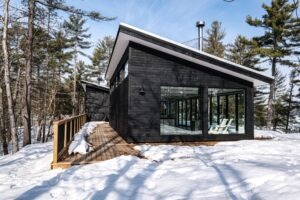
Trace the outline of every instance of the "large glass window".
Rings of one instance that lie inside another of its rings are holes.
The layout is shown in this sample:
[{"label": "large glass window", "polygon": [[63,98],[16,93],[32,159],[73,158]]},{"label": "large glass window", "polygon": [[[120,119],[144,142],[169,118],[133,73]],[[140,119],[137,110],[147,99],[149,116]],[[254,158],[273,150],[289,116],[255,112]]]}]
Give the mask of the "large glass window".
[{"label": "large glass window", "polygon": [[209,118],[208,120],[209,134],[245,134],[245,93],[243,89],[228,89],[208,88],[208,114]]},{"label": "large glass window", "polygon": [[191,87],[173,87],[161,86],[161,96],[160,129],[161,135],[193,135],[202,133],[201,118],[199,102],[200,96],[199,88]]}]

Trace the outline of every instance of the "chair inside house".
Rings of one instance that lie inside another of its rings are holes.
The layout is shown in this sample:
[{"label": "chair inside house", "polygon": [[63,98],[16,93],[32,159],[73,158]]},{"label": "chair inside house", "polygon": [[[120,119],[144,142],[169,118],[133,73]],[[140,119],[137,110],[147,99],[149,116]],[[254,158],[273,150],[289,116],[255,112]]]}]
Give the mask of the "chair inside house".
[{"label": "chair inside house", "polygon": [[229,131],[229,128],[231,125],[233,121],[232,117],[228,122],[228,119],[223,119],[220,125],[216,125],[215,127],[212,126],[209,131],[209,134],[227,134],[229,133],[228,129]]},{"label": "chair inside house", "polygon": [[208,122],[209,134],[245,134],[245,91],[242,89],[235,89],[213,88],[208,88]]}]

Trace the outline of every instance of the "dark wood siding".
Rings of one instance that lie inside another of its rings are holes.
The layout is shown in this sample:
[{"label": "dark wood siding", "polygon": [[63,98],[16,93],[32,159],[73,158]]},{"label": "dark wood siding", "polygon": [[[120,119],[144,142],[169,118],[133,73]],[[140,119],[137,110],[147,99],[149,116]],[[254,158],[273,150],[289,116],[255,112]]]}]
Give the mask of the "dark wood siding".
[{"label": "dark wood siding", "polygon": [[88,85],[86,85],[85,98],[85,107],[87,115],[89,121],[99,121],[106,120],[108,119],[109,105],[109,93],[108,89],[106,90],[102,90],[95,87],[92,87]]},{"label": "dark wood siding", "polygon": [[263,81],[267,83],[272,83],[273,79],[269,77],[267,77],[259,73],[255,73],[236,66],[228,63],[211,57],[203,54],[200,54],[196,52],[186,48],[181,47],[175,44],[168,42],[165,41],[141,32],[131,29],[125,26],[120,26],[118,33],[121,32],[125,34],[129,35],[154,44],[158,45],[171,50],[184,54],[197,59],[205,61],[232,71],[235,72]]},{"label": "dark wood siding", "polygon": [[126,78],[123,82],[119,84],[119,86],[112,91],[110,95],[110,123],[111,127],[117,131],[122,137],[126,137],[127,132],[128,118],[128,78]]},{"label": "dark wood siding", "polygon": [[[248,139],[253,138],[253,86],[250,82],[203,67],[178,58],[140,45],[135,43],[130,43],[129,54],[129,68],[128,87],[127,91],[129,96],[127,96],[121,92],[124,95],[121,100],[128,101],[128,130],[126,134],[129,141],[138,142],[157,142],[180,141],[215,140],[223,140]],[[203,127],[204,133],[199,136],[192,135],[180,136],[164,136],[160,135],[160,86],[166,86],[197,87],[201,88],[203,98],[202,105]],[[233,135],[207,135],[207,88],[237,88],[246,90],[246,123],[245,127],[247,134],[243,135],[231,134]],[[112,100],[115,98],[119,99],[121,97],[113,94],[111,94],[111,101],[122,101],[120,100]],[[142,86],[145,91],[145,96],[139,93]],[[117,113],[120,111],[111,110],[112,113]],[[115,123],[112,127],[119,127]]]}]

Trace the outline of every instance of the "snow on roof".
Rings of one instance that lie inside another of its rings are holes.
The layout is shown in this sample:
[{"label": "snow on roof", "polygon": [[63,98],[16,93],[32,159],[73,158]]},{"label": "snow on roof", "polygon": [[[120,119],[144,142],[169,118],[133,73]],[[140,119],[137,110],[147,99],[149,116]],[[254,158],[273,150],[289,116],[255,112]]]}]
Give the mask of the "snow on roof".
[{"label": "snow on roof", "polygon": [[216,56],[210,54],[174,41],[160,36],[125,23],[120,23],[118,34],[115,43],[114,48],[105,76],[107,80],[110,80],[116,68],[130,41],[136,42],[138,43],[179,57],[202,65],[206,67],[212,68],[225,73],[253,82],[255,86],[260,85],[267,84],[264,81],[249,77],[233,71],[233,70],[222,68],[224,67],[214,65],[210,63],[197,59],[174,50],[168,49],[165,47],[152,43],[119,31],[122,28],[142,34],[157,40],[162,41],[193,52],[210,58],[236,67],[240,69],[265,78],[269,80],[273,80],[275,78],[272,76],[270,76],[256,70],[238,64]]}]

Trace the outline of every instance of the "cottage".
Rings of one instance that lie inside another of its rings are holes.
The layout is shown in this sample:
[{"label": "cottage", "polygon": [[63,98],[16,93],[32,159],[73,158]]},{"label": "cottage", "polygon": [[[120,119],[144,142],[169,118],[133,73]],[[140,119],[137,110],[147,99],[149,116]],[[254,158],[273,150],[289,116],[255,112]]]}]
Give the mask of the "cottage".
[{"label": "cottage", "polygon": [[126,24],[121,23],[118,31],[113,50],[106,73],[106,78],[110,84],[110,103],[109,115],[110,125],[124,138],[130,142],[161,142],[219,140],[254,139],[254,122],[253,103],[254,87],[259,85],[268,84],[273,81],[273,77],[265,75],[252,69],[231,62],[175,42]]}]

